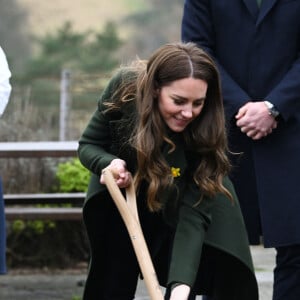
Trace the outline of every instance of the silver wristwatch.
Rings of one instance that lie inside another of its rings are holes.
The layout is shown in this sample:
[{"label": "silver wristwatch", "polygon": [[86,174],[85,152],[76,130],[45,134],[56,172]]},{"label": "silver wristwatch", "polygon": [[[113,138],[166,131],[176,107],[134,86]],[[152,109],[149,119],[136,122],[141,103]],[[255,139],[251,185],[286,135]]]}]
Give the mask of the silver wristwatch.
[{"label": "silver wristwatch", "polygon": [[269,115],[274,116],[272,117],[276,118],[278,117],[280,113],[279,112],[276,108],[272,103],[268,101],[264,101],[264,102],[268,109],[269,113]]}]

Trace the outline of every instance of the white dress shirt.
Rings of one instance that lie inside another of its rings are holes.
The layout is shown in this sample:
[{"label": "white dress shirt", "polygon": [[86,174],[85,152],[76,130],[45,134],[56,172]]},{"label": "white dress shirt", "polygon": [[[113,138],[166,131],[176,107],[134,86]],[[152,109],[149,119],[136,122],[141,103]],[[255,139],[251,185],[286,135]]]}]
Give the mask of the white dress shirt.
[{"label": "white dress shirt", "polygon": [[0,116],[2,115],[8,103],[11,91],[11,86],[9,80],[11,76],[11,72],[10,72],[5,53],[3,51],[1,47],[0,48]]}]

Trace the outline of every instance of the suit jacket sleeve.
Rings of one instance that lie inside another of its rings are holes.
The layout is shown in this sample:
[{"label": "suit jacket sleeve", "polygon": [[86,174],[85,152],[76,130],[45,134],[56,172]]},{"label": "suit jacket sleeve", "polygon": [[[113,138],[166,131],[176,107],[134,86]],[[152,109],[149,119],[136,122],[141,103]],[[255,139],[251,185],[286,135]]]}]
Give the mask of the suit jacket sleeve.
[{"label": "suit jacket sleeve", "polygon": [[296,114],[299,114],[300,110],[300,103],[299,99],[300,91],[300,48],[298,56],[293,65],[290,69],[282,79],[266,97],[266,99],[275,105],[284,119],[287,120],[291,118]]}]

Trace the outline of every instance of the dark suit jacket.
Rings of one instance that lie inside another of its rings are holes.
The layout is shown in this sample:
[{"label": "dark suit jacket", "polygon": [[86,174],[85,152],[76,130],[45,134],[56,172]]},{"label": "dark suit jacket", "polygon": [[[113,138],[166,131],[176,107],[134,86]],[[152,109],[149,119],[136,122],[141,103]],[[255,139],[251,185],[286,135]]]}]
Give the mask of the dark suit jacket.
[{"label": "dark suit jacket", "polygon": [[[245,280],[241,285],[243,291],[248,293],[251,300],[256,299],[257,289],[245,228],[238,203],[235,198],[234,204],[225,196],[219,195],[211,199],[204,199],[200,204],[196,205],[200,198],[200,192],[191,179],[191,171],[197,164],[198,157],[192,153],[187,154],[180,134],[171,134],[170,137],[176,145],[176,150],[170,154],[168,145],[162,148],[163,153],[169,165],[180,169],[180,176],[174,179],[178,192],[178,203],[173,189],[160,195],[161,200],[164,204],[163,214],[165,222],[174,229],[175,235],[171,258],[167,257],[160,259],[170,263],[168,278],[162,278],[160,270],[156,270],[161,283],[165,285],[174,282],[182,282],[193,286],[199,276],[199,268],[203,244],[206,244],[233,258],[232,266],[239,265],[239,272],[246,275]],[[111,94],[121,80],[118,74],[110,83],[99,101],[99,107],[84,132],[79,142],[79,157],[84,165],[93,172],[87,195],[87,199],[84,208],[84,218],[91,241],[101,236],[100,230],[109,230],[109,228],[104,229],[106,223],[99,220],[97,227],[91,219],[95,211],[90,209],[89,201],[99,201],[94,197],[103,198],[106,190],[105,186],[99,183],[99,175],[102,169],[108,165],[112,159],[117,157],[125,160],[130,171],[134,173],[136,162],[135,151],[126,143],[132,128],[132,120],[136,113],[134,102],[127,103],[118,111],[104,113],[103,101],[111,101]],[[235,193],[232,185],[228,178],[223,182],[235,197]],[[138,199],[144,198],[144,194],[139,192]],[[110,218],[106,215],[102,212],[103,218]],[[155,246],[157,250],[160,242],[158,241]],[[224,275],[223,268],[220,272]],[[234,279],[230,282],[234,284]],[[199,287],[198,292],[202,292]]]},{"label": "dark suit jacket", "polygon": [[[298,171],[300,167],[300,20],[300,1],[294,0],[264,0],[259,11],[256,0],[186,0],[182,26],[182,40],[187,41],[193,41],[205,49],[215,58],[221,72],[224,104],[229,125],[229,134],[230,144],[232,151],[245,152],[239,162],[240,166],[232,177],[237,191],[248,229],[250,240],[254,244],[259,242],[259,237],[262,229],[266,246],[279,246],[300,243],[300,203],[299,198],[300,188]],[[267,100],[274,104],[281,113],[278,128],[270,135],[258,141],[253,141],[245,136],[235,125],[234,116],[239,108],[249,100],[255,101],[262,99]]]}]

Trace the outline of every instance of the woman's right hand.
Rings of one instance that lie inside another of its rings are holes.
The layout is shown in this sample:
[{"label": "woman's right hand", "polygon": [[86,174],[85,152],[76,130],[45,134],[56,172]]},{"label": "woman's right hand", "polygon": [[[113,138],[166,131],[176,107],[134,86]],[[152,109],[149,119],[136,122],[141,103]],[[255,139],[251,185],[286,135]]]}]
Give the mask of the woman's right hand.
[{"label": "woman's right hand", "polygon": [[[115,159],[111,161],[107,168],[111,169],[113,171],[113,175],[117,184],[119,188],[125,188],[129,186],[131,182],[132,178],[130,172],[127,170],[125,161],[120,159]],[[105,184],[105,179],[103,175],[101,175],[100,179],[100,183],[102,184]]]}]

